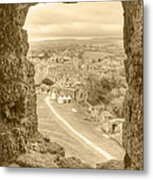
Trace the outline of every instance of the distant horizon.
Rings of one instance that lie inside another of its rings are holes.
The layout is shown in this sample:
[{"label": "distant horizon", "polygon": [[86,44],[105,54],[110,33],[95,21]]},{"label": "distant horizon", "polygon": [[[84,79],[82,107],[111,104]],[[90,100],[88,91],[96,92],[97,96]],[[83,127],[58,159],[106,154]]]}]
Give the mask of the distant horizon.
[{"label": "distant horizon", "polygon": [[77,37],[73,36],[75,37],[56,37],[42,38],[38,39],[40,38],[35,39],[31,39],[27,41],[30,43],[34,42],[49,41],[64,40],[85,40],[100,39],[108,39],[112,38],[113,39],[114,38],[121,39],[124,37],[122,36],[100,36],[86,37]]}]

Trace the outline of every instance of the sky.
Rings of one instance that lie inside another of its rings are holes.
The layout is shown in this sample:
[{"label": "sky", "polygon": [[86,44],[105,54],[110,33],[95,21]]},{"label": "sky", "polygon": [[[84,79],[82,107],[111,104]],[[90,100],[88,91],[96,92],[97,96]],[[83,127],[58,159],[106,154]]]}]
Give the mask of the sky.
[{"label": "sky", "polygon": [[123,12],[122,7],[120,2],[82,2],[80,3],[71,4],[59,3],[40,3],[30,8],[28,13],[24,27],[28,32],[29,41],[35,41],[51,39],[76,38],[80,38],[103,37],[112,37],[117,36],[122,37],[123,25]]}]

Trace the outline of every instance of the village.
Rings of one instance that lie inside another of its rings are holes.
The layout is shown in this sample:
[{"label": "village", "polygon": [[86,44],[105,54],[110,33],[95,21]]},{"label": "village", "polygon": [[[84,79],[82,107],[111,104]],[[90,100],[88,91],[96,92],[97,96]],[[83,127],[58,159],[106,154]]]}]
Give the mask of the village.
[{"label": "village", "polygon": [[[114,44],[110,43],[111,44],[105,43],[98,44],[88,43],[83,42],[77,44],[73,43],[71,45],[67,45],[63,44],[58,47],[50,47],[47,43],[47,48],[44,46],[37,47],[37,50],[32,49],[29,54],[29,58],[34,65],[36,74],[35,77],[36,86],[36,90],[37,96],[48,96],[53,105],[58,103],[62,108],[62,106],[66,107],[66,105],[72,106],[71,110],[77,113],[77,110],[75,108],[75,104],[79,105],[80,109],[84,109],[84,116],[82,117],[82,121],[87,121],[91,123],[96,123],[98,128],[103,131],[111,137],[117,140],[121,145],[122,133],[122,127],[125,119],[121,116],[121,112],[122,104],[117,102],[121,102],[125,94],[126,90],[126,84],[123,60],[125,57],[119,42],[118,41]],[[102,82],[107,86],[102,91],[103,96],[106,102],[96,100],[98,96],[96,96],[99,86],[96,90],[92,88],[94,79],[92,81],[92,76],[95,76],[96,80],[104,79],[106,81]],[[93,95],[92,96],[90,91],[93,91]],[[91,86],[91,90],[90,90],[89,86]],[[105,103],[108,101],[110,103]]]}]

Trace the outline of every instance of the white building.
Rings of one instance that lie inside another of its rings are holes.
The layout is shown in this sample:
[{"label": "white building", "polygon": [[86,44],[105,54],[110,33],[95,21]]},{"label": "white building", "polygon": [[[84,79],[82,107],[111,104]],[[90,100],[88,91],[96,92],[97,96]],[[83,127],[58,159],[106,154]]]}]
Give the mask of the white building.
[{"label": "white building", "polygon": [[63,95],[65,96],[60,96],[57,98],[57,102],[60,104],[66,103],[70,103],[72,99],[71,96],[67,95],[69,96],[67,96]]},{"label": "white building", "polygon": [[57,95],[54,91],[52,92],[50,98],[51,96],[51,100],[56,100],[57,99]]},{"label": "white building", "polygon": [[63,104],[64,102],[64,100],[62,96],[60,96],[57,98],[57,102],[60,104]]}]

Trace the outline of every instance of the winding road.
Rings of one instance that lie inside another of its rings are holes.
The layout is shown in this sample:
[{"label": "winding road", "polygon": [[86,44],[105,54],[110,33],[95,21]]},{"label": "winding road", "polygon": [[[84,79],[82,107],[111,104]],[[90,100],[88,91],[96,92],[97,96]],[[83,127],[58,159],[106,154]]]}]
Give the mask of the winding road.
[{"label": "winding road", "polygon": [[102,132],[96,130],[94,125],[89,122],[82,121],[80,116],[80,112],[73,113],[71,108],[76,106],[74,105],[70,105],[72,107],[67,107],[66,105],[59,105],[56,103],[49,100],[49,97],[41,96],[37,96],[37,105],[38,123],[38,127],[40,132],[51,139],[51,141],[56,142],[64,147],[67,157],[74,156],[90,164],[94,167],[96,167],[96,163],[101,163],[108,160],[115,159],[121,159],[124,153],[122,149],[113,141],[109,138]]},{"label": "winding road", "polygon": [[49,101],[49,97],[46,97],[45,100],[46,103],[54,115],[58,118],[61,123],[63,123],[63,125],[67,127],[69,131],[70,131],[81,140],[86,144],[99,153],[103,156],[108,160],[115,159],[112,155],[107,152],[100,147],[95,144],[88,139],[79,132],[72,127],[65,119],[58,114]]}]

